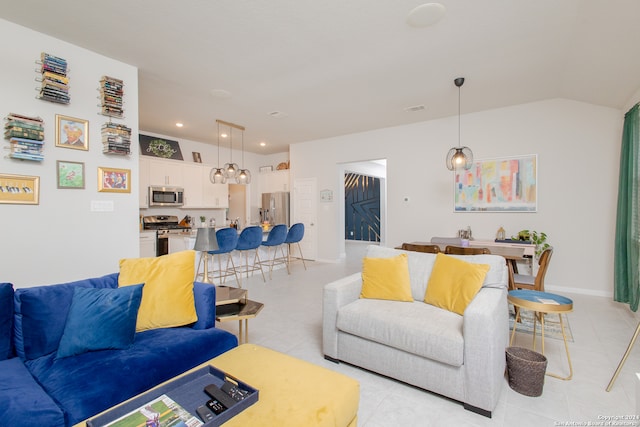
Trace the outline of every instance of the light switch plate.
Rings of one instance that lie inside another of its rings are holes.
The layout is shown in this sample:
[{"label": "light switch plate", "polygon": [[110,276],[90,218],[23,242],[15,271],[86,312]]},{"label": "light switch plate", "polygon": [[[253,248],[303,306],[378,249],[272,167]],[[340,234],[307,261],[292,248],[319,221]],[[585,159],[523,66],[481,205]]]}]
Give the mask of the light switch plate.
[{"label": "light switch plate", "polygon": [[113,212],[114,210],[114,204],[112,200],[92,200],[91,203],[90,211],[93,212]]}]

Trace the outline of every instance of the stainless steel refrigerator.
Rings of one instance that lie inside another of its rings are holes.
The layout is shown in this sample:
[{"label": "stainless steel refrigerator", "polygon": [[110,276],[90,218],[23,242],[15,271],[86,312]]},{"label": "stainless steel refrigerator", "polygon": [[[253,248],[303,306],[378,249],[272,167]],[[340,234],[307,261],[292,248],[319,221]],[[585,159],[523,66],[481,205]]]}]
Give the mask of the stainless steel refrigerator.
[{"label": "stainless steel refrigerator", "polygon": [[272,193],[262,193],[262,208],[260,211],[262,222],[267,221],[272,225],[283,224],[290,225],[290,192],[276,192]]}]

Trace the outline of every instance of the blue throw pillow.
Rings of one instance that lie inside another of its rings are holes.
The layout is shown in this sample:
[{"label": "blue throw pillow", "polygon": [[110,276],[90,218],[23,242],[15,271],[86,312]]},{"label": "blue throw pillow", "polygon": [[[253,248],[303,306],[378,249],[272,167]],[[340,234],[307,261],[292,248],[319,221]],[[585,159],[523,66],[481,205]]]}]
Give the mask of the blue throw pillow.
[{"label": "blue throw pillow", "polygon": [[89,351],[111,349],[121,349],[128,348],[134,341],[137,316],[142,296],[142,284],[126,287],[113,289],[75,288],[64,330],[57,352],[57,359],[80,354]]}]

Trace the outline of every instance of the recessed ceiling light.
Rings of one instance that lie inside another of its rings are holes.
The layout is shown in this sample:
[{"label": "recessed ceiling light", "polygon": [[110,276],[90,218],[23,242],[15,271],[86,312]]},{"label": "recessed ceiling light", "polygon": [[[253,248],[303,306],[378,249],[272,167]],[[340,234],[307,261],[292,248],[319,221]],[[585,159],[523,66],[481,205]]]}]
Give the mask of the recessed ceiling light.
[{"label": "recessed ceiling light", "polygon": [[222,133],[219,135],[223,138],[226,138],[228,135],[226,133]]},{"label": "recessed ceiling light", "polygon": [[424,28],[435,24],[442,19],[446,12],[446,8],[440,3],[427,3],[418,6],[409,13],[406,21],[409,26],[416,28]]},{"label": "recessed ceiling light", "polygon": [[183,123],[179,122],[177,122],[176,125],[176,127],[182,128],[184,126]]},{"label": "recessed ceiling light", "polygon": [[265,147],[267,144],[264,142],[260,142],[260,144],[258,144],[262,147]]}]

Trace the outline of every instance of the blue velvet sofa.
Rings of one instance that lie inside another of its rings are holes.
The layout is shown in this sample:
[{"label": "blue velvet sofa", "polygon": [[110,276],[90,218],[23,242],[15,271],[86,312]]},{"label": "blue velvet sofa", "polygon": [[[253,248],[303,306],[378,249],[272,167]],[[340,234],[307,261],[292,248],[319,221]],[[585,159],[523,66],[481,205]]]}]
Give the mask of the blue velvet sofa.
[{"label": "blue velvet sofa", "polygon": [[16,289],[10,283],[0,283],[0,424],[14,426],[68,426],[73,425],[237,346],[237,339],[233,334],[215,327],[215,286],[194,282],[195,307],[198,319],[194,324],[181,327],[148,330],[135,333],[134,342],[128,348],[90,351],[64,358],[56,357],[75,288],[118,288],[118,273],[105,276],[62,284]]}]

